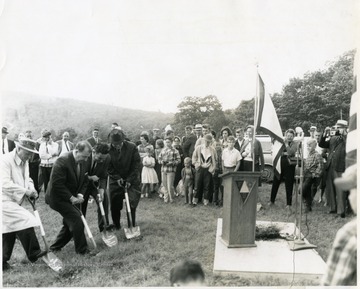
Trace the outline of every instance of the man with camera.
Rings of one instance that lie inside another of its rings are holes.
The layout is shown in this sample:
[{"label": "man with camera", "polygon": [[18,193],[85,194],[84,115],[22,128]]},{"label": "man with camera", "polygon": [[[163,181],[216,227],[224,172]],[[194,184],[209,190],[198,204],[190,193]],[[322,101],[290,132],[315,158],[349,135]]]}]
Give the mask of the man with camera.
[{"label": "man with camera", "polygon": [[326,194],[327,204],[330,208],[330,213],[337,213],[343,218],[345,217],[346,193],[336,188],[334,184],[334,179],[340,177],[345,170],[346,143],[346,139],[348,122],[345,120],[338,120],[336,124],[333,128],[333,131],[330,127],[326,127],[323,134],[320,139],[319,146],[323,148],[327,148],[329,151],[328,158],[325,167],[326,172],[327,176],[326,181],[326,188],[325,192]]}]

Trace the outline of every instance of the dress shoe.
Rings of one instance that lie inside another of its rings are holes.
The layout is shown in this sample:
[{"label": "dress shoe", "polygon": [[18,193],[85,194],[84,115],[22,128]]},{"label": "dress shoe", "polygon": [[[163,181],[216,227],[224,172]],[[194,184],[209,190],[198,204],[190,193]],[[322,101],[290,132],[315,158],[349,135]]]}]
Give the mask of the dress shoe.
[{"label": "dress shoe", "polygon": [[345,218],[345,213],[341,213],[340,216],[341,218]]},{"label": "dress shoe", "polygon": [[86,250],[78,254],[85,256],[89,256],[91,257],[96,256],[97,252],[89,250],[90,249],[86,249]]},{"label": "dress shoe", "polygon": [[335,210],[331,210],[330,212],[329,210],[329,214],[335,214],[337,212]]},{"label": "dress shoe", "polygon": [[111,225],[107,225],[106,228],[107,231],[111,231],[115,229],[115,225],[113,224],[109,224]]},{"label": "dress shoe", "polygon": [[38,259],[44,256],[49,252],[45,251],[39,251],[41,252],[37,254],[36,257]]},{"label": "dress shoe", "polygon": [[3,266],[1,267],[3,267],[3,271],[7,271],[7,270],[11,269],[11,265],[7,262],[3,262]]}]

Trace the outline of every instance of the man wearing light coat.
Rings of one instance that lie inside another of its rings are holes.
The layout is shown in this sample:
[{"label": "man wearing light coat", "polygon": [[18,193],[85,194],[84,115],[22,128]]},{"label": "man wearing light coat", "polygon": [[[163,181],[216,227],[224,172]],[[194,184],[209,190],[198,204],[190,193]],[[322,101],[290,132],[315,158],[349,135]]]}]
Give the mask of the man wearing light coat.
[{"label": "man wearing light coat", "polygon": [[34,187],[33,182],[29,176],[29,169],[28,160],[33,153],[39,153],[35,150],[36,142],[30,139],[22,138],[16,143],[16,149],[2,156],[1,165],[2,199],[2,213],[3,261],[3,270],[10,269],[9,261],[12,253],[16,238],[19,239],[24,249],[29,260],[33,263],[46,254],[46,251],[41,251],[34,229],[39,223],[33,214],[21,206],[26,197],[33,198],[37,198],[38,194]]}]

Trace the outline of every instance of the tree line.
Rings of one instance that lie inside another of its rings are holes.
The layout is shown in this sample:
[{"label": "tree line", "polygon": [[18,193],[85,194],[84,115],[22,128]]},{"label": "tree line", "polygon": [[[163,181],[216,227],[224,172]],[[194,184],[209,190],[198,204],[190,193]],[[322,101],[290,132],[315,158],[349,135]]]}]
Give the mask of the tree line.
[{"label": "tree line", "polygon": [[[352,50],[345,53],[333,62],[329,62],[326,69],[306,73],[303,77],[291,78],[287,84],[283,86],[282,91],[271,95],[281,126],[284,131],[289,128],[302,127],[306,133],[312,124],[321,129],[335,124],[338,119],[348,119],[349,115],[350,102],[353,86],[353,70],[355,50]],[[223,110],[221,104],[216,96],[209,95],[204,97],[190,96],[184,98],[182,102],[178,105],[178,111],[175,115],[173,125],[177,131],[182,133],[186,125],[193,125],[197,123],[208,123],[215,132],[219,132],[224,125],[233,128],[238,126],[243,127],[254,122],[254,98],[247,100],[242,100],[235,109]]]}]

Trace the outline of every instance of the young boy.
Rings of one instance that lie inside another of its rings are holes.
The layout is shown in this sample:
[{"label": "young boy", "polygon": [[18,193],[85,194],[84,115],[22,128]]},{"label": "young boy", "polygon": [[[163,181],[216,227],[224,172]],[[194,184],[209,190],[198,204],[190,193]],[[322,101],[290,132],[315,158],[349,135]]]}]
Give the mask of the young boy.
[{"label": "young boy", "polygon": [[235,143],[235,139],[233,136],[229,136],[228,139],[228,147],[224,148],[223,152],[222,153],[222,167],[223,173],[229,172],[236,171],[239,169],[241,157],[240,152],[236,149],[234,147]]},{"label": "young boy", "polygon": [[311,204],[312,206],[312,189],[311,189],[313,185],[317,186],[319,183],[321,174],[323,167],[323,160],[320,154],[316,150],[317,142],[314,138],[307,141],[307,147],[308,153],[307,158],[304,162],[304,173],[303,192],[303,197],[306,202],[306,212],[312,211]]},{"label": "young boy", "polygon": [[195,176],[195,172],[194,168],[191,167],[191,159],[187,156],[184,160],[184,167],[181,172],[182,179],[184,186],[185,200],[185,204],[191,204],[191,201],[193,197],[193,191]]},{"label": "young boy", "polygon": [[164,198],[164,202],[167,203],[170,201],[171,204],[173,202],[174,190],[174,184],[173,186],[175,176],[176,166],[181,162],[180,155],[178,150],[172,147],[172,140],[169,136],[165,140],[165,145],[164,149],[160,152],[159,157],[159,163],[162,164],[161,173],[162,171],[162,181],[164,186],[166,190]]},{"label": "young boy", "polygon": [[202,268],[200,263],[195,261],[184,261],[171,269],[170,274],[170,280],[171,286],[176,287],[194,287],[205,286],[205,275]]}]

